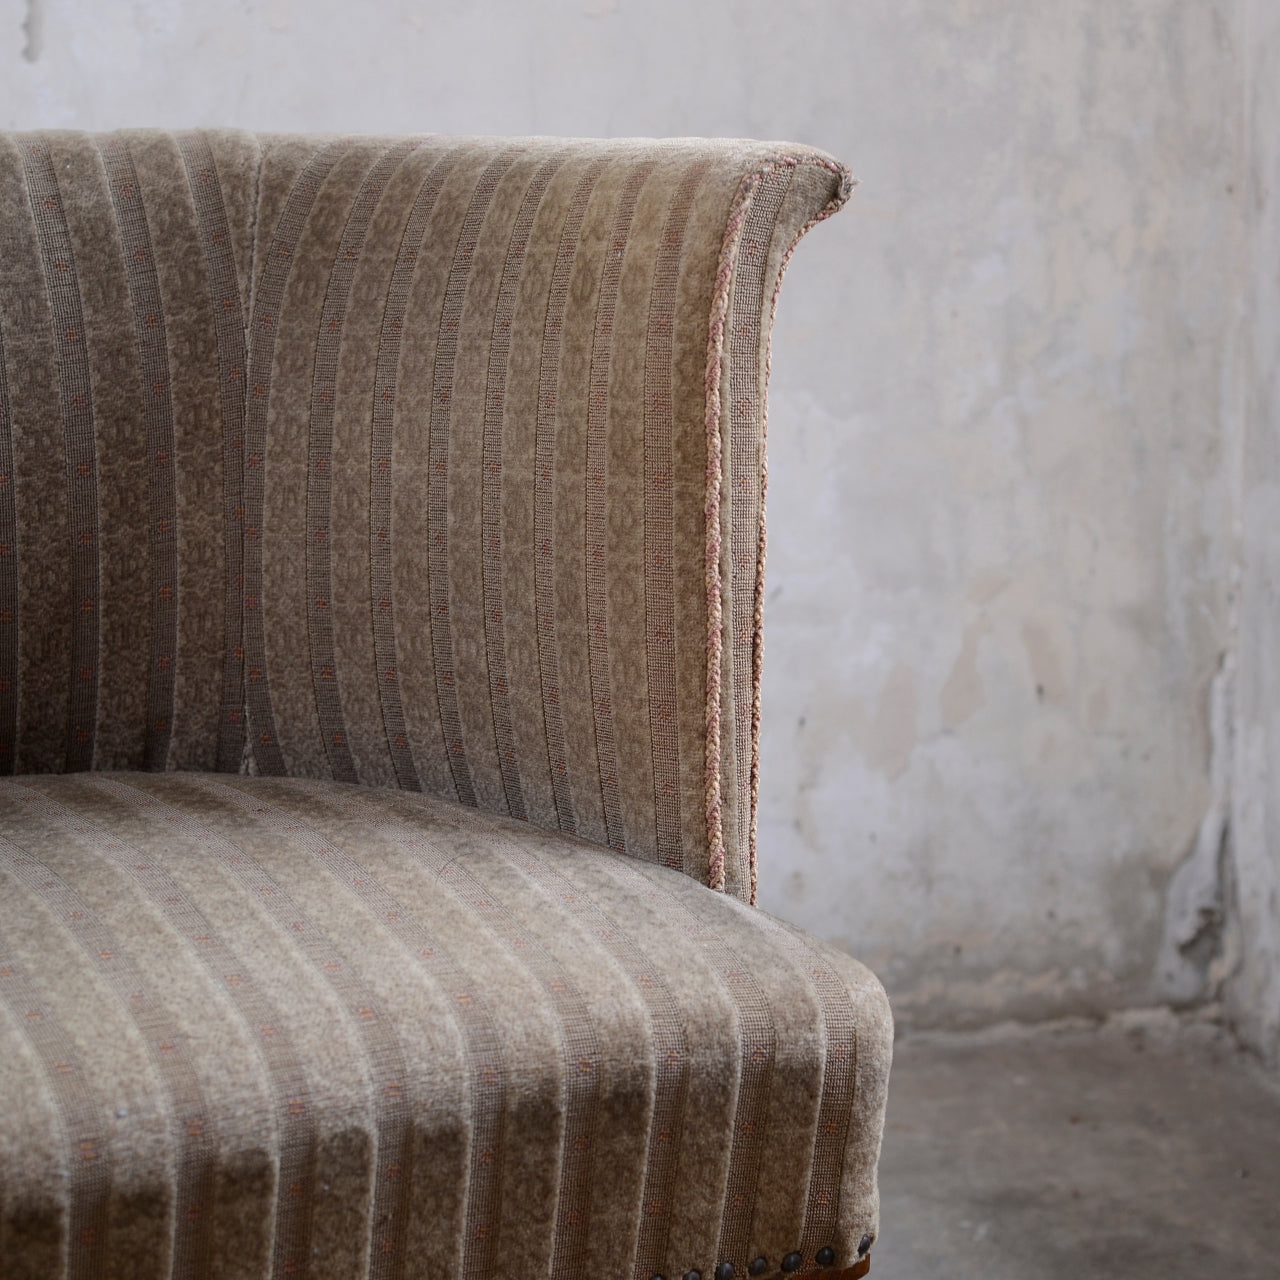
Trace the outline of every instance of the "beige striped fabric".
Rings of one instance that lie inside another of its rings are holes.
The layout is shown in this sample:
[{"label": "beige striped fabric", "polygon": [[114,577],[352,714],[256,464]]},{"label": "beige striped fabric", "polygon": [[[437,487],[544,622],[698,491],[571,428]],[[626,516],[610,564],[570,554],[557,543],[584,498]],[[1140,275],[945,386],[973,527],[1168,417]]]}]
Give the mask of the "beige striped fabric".
[{"label": "beige striped fabric", "polygon": [[0,1276],[105,1280],[183,1277],[627,1278],[780,1274],[790,1254],[805,1274],[854,1268],[877,1230],[875,1175],[892,1029],[880,984],[851,958],[675,871],[408,791],[208,773],[81,773],[0,780]]},{"label": "beige striped fabric", "polygon": [[145,132],[0,136],[0,1280],[689,1280],[864,1275],[878,1227],[876,1177],[893,1028],[882,988],[856,961],[753,909],[764,547],[764,432],[769,333],[782,272],[800,234],[848,197],[848,173],[820,152],[757,142],[330,137]]},{"label": "beige striped fabric", "polygon": [[845,200],[849,178],[830,158],[803,148],[753,143],[256,136],[226,132],[3,135],[0,147],[0,768],[19,773],[89,769],[196,769],[354,781],[428,792],[668,865],[748,900],[753,894],[763,540],[764,407],[769,324],[785,259],[801,231]]}]

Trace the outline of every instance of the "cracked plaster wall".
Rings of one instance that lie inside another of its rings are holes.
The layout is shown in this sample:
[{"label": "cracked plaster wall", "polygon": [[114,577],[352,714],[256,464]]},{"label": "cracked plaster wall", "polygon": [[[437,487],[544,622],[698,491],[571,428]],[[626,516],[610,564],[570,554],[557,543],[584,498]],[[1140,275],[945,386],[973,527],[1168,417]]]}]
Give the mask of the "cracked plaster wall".
[{"label": "cracked plaster wall", "polygon": [[440,0],[433,4],[316,0],[0,0],[0,125],[8,127],[216,123],[261,128],[593,134],[741,134],[809,140],[848,160],[864,182],[849,211],[817,231],[793,264],[776,331],[771,421],[771,526],[761,838],[763,905],[851,948],[882,973],[903,1021],[948,1025],[1106,1009],[1166,998],[1157,972],[1170,881],[1212,808],[1209,687],[1229,644],[1240,407],[1240,300],[1248,245],[1242,187],[1242,0],[700,0]]}]

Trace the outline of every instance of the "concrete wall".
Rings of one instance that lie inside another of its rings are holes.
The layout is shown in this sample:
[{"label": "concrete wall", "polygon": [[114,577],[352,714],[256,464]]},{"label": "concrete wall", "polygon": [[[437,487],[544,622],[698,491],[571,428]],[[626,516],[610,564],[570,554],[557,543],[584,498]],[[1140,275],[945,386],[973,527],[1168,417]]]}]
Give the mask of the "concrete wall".
[{"label": "concrete wall", "polygon": [[1269,0],[1248,0],[1245,48],[1249,50],[1246,129],[1247,190],[1252,265],[1246,290],[1249,343],[1244,347],[1246,436],[1241,531],[1243,571],[1239,605],[1239,658],[1232,847],[1241,940],[1241,966],[1228,988],[1228,1006],[1245,1036],[1280,1069],[1280,294],[1280,85],[1274,72],[1280,55],[1280,10]]},{"label": "concrete wall", "polygon": [[1076,2],[885,6],[876,20],[857,19],[837,61],[849,90],[842,133],[864,183],[854,212],[802,260],[784,319],[774,404],[765,838],[786,856],[768,864],[764,902],[863,953],[884,977],[902,1018],[929,1024],[1092,1010],[1164,998],[1169,981],[1157,973],[1171,872],[1191,852],[1211,801],[1209,687],[1227,644],[1234,468],[1223,421],[1233,389],[1231,336],[1238,300],[1238,52],[1223,4]]},{"label": "concrete wall", "polygon": [[389,0],[0,0],[0,126],[224,123],[263,128],[634,134],[744,134],[812,141],[849,160],[865,182],[850,211],[817,231],[792,268],[775,340],[762,903],[851,948],[879,968],[905,1021],[948,1024],[1089,1010],[1206,993],[1223,943],[1213,917],[1226,792],[1211,744],[1210,686],[1229,646],[1239,426],[1241,290],[1249,244],[1243,193],[1242,0],[442,0],[429,4]]}]

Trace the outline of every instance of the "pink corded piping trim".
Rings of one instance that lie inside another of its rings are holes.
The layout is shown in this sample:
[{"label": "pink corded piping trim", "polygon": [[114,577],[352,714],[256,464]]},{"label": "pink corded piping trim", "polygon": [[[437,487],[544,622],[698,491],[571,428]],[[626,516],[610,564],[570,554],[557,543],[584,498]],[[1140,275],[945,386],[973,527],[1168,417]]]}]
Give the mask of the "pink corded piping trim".
[{"label": "pink corded piping trim", "polygon": [[721,681],[723,604],[720,559],[722,544],[720,517],[722,473],[722,447],[720,434],[721,384],[724,332],[731,292],[732,278],[744,220],[755,187],[763,177],[761,171],[743,177],[728,219],[714,283],[708,337],[708,354],[705,384],[707,453],[704,511],[706,540],[704,568],[707,603],[706,740],[704,783],[708,846],[708,880],[710,888],[723,891],[725,882],[725,856],[721,786]]},{"label": "pink corded piping trim", "polygon": [[[833,161],[816,156],[798,157],[781,155],[743,177],[730,210],[715,277],[710,316],[705,386],[706,406],[707,459],[704,513],[706,523],[705,574],[708,613],[706,691],[706,758],[704,780],[708,842],[708,879],[711,889],[725,890],[725,852],[721,782],[721,670],[723,655],[723,617],[720,514],[723,473],[723,453],[720,429],[724,333],[731,298],[733,277],[745,218],[758,183],[768,174],[782,167],[809,164],[827,169],[841,179],[837,192],[827,206],[798,232],[783,259],[771,301],[770,326],[776,309],[781,280],[796,245],[807,231],[839,209],[848,199],[853,183],[848,171]],[[756,798],[758,790],[758,767],[764,537],[764,512],[762,492],[756,598],[753,619],[753,681],[750,840],[749,844],[751,903],[755,904],[757,880],[756,837]],[[772,337],[770,329],[766,361],[766,398],[761,413],[767,415],[767,384]]]}]

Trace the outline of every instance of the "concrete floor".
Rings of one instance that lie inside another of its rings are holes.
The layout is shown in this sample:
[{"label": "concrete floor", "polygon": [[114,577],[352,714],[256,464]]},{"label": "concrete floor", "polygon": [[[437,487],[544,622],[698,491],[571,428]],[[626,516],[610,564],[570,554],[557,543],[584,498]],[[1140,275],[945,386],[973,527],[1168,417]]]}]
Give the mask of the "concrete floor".
[{"label": "concrete floor", "polygon": [[873,1280],[1280,1280],[1280,1080],[1266,1074],[1210,1019],[1148,1013],[1115,1017],[1098,1028],[1074,1022],[1033,1029],[1004,1027],[976,1034],[908,1033],[896,1047],[881,1171],[882,1230],[873,1253]]}]

